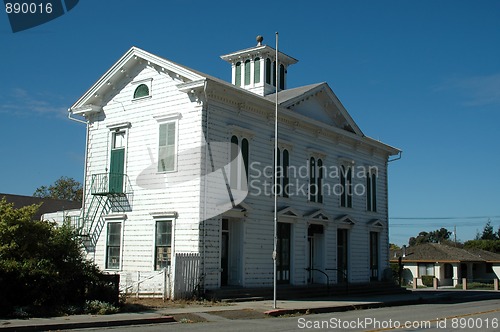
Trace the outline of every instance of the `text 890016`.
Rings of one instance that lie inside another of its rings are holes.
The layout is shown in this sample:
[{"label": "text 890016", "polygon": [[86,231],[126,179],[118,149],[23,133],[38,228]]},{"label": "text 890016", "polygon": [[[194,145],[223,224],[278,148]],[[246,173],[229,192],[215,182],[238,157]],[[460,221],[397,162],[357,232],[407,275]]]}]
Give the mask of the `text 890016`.
[{"label": "text 890016", "polygon": [[51,2],[44,3],[30,2],[17,3],[16,1],[11,3],[5,3],[5,9],[7,14],[51,14],[53,7]]}]

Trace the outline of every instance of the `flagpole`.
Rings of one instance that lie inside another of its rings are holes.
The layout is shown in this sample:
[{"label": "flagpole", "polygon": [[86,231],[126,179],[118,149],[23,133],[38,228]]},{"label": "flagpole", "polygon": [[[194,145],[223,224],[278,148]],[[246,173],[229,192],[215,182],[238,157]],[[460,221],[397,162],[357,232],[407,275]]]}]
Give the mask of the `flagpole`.
[{"label": "flagpole", "polygon": [[277,307],[276,303],[277,297],[277,224],[277,209],[278,187],[278,163],[277,165],[278,157],[278,100],[279,80],[278,71],[279,73],[278,56],[278,32],[276,32],[276,40],[275,81],[276,85],[275,96],[275,117],[274,140],[274,180],[275,178],[274,185],[274,238],[273,261],[274,274],[273,287],[273,308],[276,309]]}]

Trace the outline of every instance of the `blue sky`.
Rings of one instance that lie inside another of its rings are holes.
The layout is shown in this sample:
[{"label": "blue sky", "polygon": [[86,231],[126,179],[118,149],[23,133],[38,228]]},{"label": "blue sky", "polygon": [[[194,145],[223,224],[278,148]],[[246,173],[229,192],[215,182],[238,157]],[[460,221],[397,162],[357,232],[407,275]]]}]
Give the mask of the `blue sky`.
[{"label": "blue sky", "polygon": [[[389,165],[390,218],[419,218],[390,220],[390,241],[401,245],[421,231],[431,231],[444,226],[451,231],[456,224],[458,240],[469,240],[482,230],[489,217],[496,230],[500,225],[500,62],[500,1],[370,1],[336,0],[320,2],[293,1],[240,3],[231,1],[84,0],[64,16],[24,32],[12,33],[6,14],[0,14],[0,42],[2,46],[0,92],[0,192],[30,196],[38,186],[51,184],[62,175],[82,181],[85,137],[85,126],[68,120],[66,110],[126,51],[133,45],[211,75],[230,81],[230,68],[218,56],[255,45],[256,34],[264,35],[264,43],[274,45],[274,32],[280,33],[280,50],[298,59],[299,63],[289,69],[289,87],[327,81],[365,134],[402,149],[404,158]],[[421,219],[425,217],[454,219]]]}]

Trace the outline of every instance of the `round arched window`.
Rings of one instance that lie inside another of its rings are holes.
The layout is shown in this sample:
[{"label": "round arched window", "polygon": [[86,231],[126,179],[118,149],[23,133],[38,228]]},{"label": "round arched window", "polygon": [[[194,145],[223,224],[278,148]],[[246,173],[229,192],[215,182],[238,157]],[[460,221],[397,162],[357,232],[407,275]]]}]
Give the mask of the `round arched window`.
[{"label": "round arched window", "polygon": [[149,89],[147,85],[145,84],[140,84],[135,90],[134,95],[134,99],[149,96]]}]

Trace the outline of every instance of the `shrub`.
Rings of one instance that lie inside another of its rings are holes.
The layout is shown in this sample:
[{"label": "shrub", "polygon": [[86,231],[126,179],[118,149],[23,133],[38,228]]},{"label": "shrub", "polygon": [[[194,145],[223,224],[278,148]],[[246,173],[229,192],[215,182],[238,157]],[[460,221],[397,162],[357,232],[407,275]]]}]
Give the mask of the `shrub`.
[{"label": "shrub", "polygon": [[422,279],[422,284],[425,286],[429,287],[433,287],[433,282],[434,276],[426,275],[425,275],[421,277]]},{"label": "shrub", "polygon": [[118,313],[119,309],[111,304],[110,303],[97,300],[94,300],[90,301],[86,301],[85,306],[85,313],[89,314],[93,314],[104,315]]},{"label": "shrub", "polygon": [[[70,306],[83,307],[86,300],[98,299],[102,300],[101,296],[107,296],[114,291],[109,289],[109,282],[105,281],[103,275],[96,266],[85,259],[79,238],[73,229],[68,226],[58,227],[54,224],[46,221],[33,220],[33,215],[39,206],[35,205],[14,209],[12,204],[8,204],[4,199],[0,199],[0,315],[12,314],[17,307],[23,310],[16,316],[23,316],[27,313],[49,315],[61,308]],[[118,293],[115,300],[118,301]]]}]

